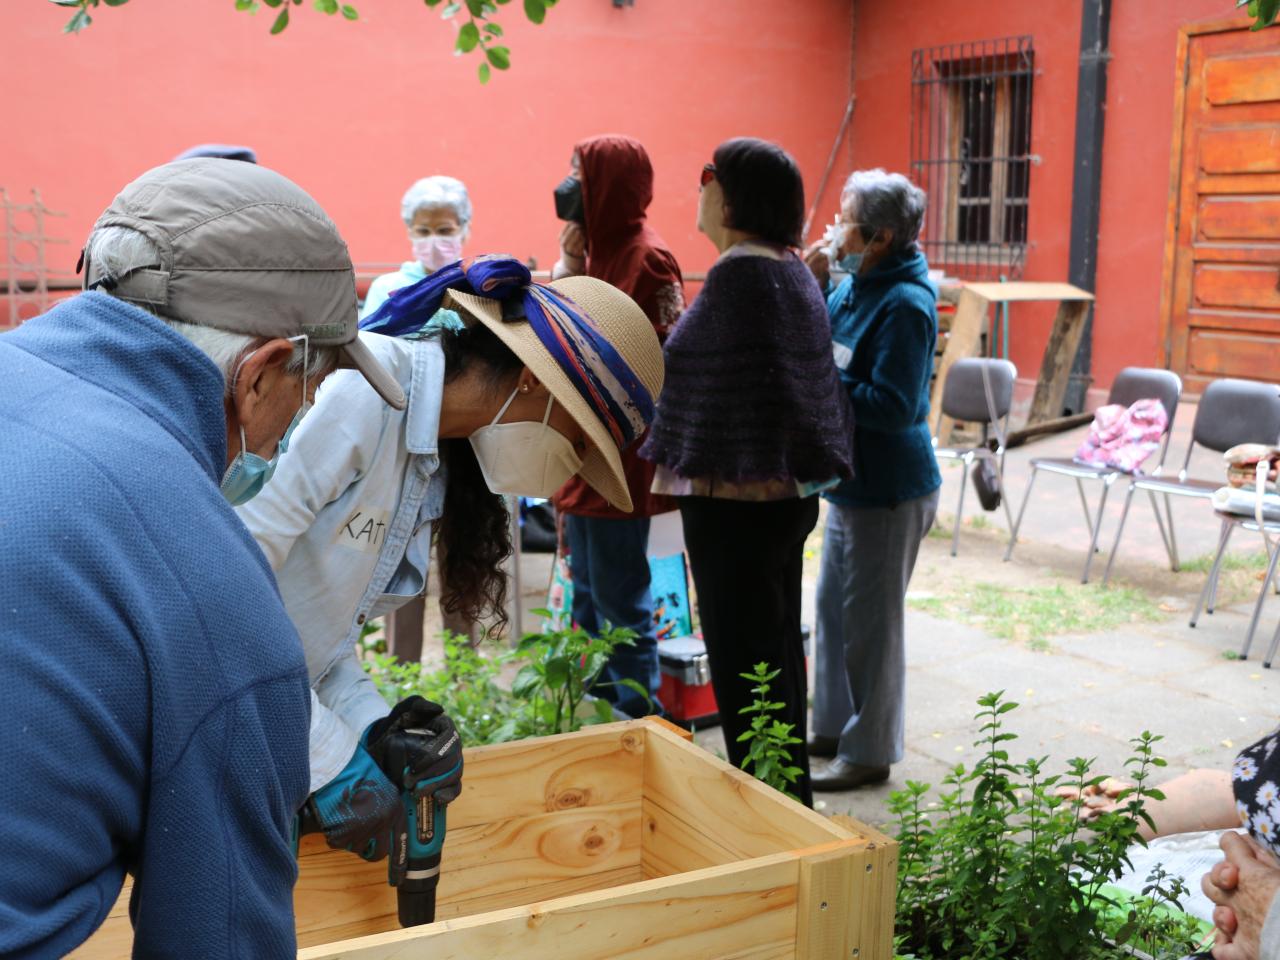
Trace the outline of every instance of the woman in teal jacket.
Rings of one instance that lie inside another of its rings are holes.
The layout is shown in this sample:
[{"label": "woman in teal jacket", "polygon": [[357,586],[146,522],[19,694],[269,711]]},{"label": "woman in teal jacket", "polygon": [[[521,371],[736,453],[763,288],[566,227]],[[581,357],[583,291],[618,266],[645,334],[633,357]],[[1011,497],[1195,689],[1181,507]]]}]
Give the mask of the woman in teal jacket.
[{"label": "woman in teal jacket", "polygon": [[[875,170],[852,173],[843,190],[838,234],[827,249],[810,249],[807,261],[827,291],[835,360],[855,414],[855,476],[824,495],[829,502],[817,594],[816,681],[810,756],[832,758],[826,767],[813,771],[813,790],[844,790],[884,780],[903,754],[905,701],[904,602],[920,543],[935,520],[940,480],[928,427],[930,381],[936,340],[936,289],[928,278],[927,261],[916,243],[925,211],[925,194],[902,175]],[[832,290],[827,260],[836,263],[850,275]]]}]

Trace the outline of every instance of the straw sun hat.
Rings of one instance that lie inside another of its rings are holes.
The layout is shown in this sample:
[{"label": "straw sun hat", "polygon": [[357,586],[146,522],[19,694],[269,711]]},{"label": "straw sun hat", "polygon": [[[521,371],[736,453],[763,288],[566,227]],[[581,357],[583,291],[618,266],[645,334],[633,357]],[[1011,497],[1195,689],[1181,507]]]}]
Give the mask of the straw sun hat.
[{"label": "straw sun hat", "polygon": [[[591,441],[578,474],[616,508],[630,512],[632,506],[619,449],[604,423],[599,419],[543,345],[527,321],[504,320],[501,302],[454,290],[445,301],[463,310],[470,317],[486,325],[507,345],[570,414]],[[650,320],[631,298],[610,284],[595,278],[578,275],[551,282],[548,287],[573,301],[582,313],[588,316],[648,390],[656,404],[664,379],[662,350]]]}]

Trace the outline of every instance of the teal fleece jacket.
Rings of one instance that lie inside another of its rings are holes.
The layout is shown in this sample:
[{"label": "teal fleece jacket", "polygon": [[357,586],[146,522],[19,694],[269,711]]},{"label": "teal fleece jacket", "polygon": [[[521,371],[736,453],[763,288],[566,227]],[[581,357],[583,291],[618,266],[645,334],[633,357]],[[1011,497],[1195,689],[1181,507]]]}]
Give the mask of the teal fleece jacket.
[{"label": "teal fleece jacket", "polygon": [[862,277],[850,277],[827,294],[836,363],[854,409],[856,428],[854,436],[855,476],[824,495],[832,503],[853,507],[889,507],[930,494],[941,485],[928,423],[930,383],[937,334],[936,289],[928,277],[928,264],[922,252],[911,251],[887,259]]}]

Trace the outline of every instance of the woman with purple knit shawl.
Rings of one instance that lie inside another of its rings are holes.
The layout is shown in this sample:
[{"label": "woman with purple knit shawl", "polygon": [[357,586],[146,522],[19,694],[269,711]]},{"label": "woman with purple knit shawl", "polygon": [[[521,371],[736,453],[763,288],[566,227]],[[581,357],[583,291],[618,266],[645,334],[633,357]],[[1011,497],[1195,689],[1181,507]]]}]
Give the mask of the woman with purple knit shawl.
[{"label": "woman with purple knit shawl", "polygon": [[830,325],[820,287],[796,253],[804,214],[803,182],[794,160],[777,145],[745,137],[722,143],[702,172],[698,227],[721,252],[698,297],[677,323],[664,348],[666,381],[643,455],[658,465],[653,491],[677,496],[698,601],[701,623],[730,761],[740,766],[748,749],[737,737],[749,727],[739,710],[753,702],[752,684],[740,676],[762,661],[781,672],[771,684],[770,697],[786,704],[779,716],[802,741],[791,749],[796,774],[791,790],[805,805],[813,805],[805,743],[808,691],[800,619],[803,546],[819,515],[816,493],[852,476],[852,413],[833,361]]}]

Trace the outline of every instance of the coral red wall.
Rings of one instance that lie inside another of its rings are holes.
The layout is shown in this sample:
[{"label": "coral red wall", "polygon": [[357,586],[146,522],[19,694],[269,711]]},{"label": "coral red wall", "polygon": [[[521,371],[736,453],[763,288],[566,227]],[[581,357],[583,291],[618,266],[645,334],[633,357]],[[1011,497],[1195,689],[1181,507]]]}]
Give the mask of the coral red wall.
[{"label": "coral red wall", "polygon": [[636,0],[635,6],[616,10],[608,0],[564,0],[539,28],[524,22],[518,3],[503,8],[514,68],[482,88],[475,79],[476,58],[449,55],[453,28],[410,0],[362,0],[358,24],[319,15],[306,2],[283,35],[269,37],[269,10],[252,17],[234,11],[229,0],[140,0],[98,13],[92,28],[77,37],[60,34],[67,12],[47,3],[10,0],[0,8],[0,90],[5,91],[4,145],[0,152],[0,185],[17,194],[39,186],[49,206],[71,214],[55,228],[72,242],[56,253],[56,266],[70,268],[91,222],[126,181],[196,142],[250,143],[264,163],[286,173],[314,195],[339,225],[358,263],[399,263],[409,252],[398,217],[399,198],[412,179],[440,171],[462,177],[470,186],[476,211],[471,251],[505,250],[549,268],[557,251],[551,189],[566,173],[573,142],[599,132],[624,132],[643,140],[653,156],[657,180],[652,219],[688,272],[707,269],[715,251],[694,229],[699,173],[717,142],[734,135],[756,135],[779,141],[797,156],[812,191],[824,167],[846,102],[851,66],[852,0],[811,0],[789,5],[770,0]]},{"label": "coral red wall", "polygon": [[1234,14],[1234,4],[1215,0],[1167,0],[1159,5],[1120,2],[1114,4],[1104,158],[1097,293],[1099,322],[1094,325],[1094,377],[1107,384],[1122,367],[1133,364],[1165,366],[1168,357],[1158,329],[1167,213],[1170,201],[1170,156],[1174,119],[1175,60],[1178,26],[1199,19],[1220,19]]},{"label": "coral red wall", "polygon": [[[1081,8],[1079,0],[1047,6],[1018,0],[915,0],[909,17],[894,0],[863,0],[857,5],[855,35],[855,113],[852,162],[859,167],[878,166],[910,172],[911,51],[923,47],[1031,34],[1036,60],[1031,151],[1041,159],[1032,169],[1028,250],[1024,280],[1066,281],[1068,268],[1075,112]],[[1164,365],[1164,347],[1157,340],[1172,128],[1176,34],[1179,24],[1199,18],[1229,15],[1234,5],[1228,0],[1164,0],[1156,4],[1116,0],[1113,7],[1104,161],[1093,366],[1094,387],[1105,388],[1120,368],[1129,364]],[[1035,378],[1054,313],[1051,307],[1023,304],[1012,309],[1011,355],[1023,377]]]}]

